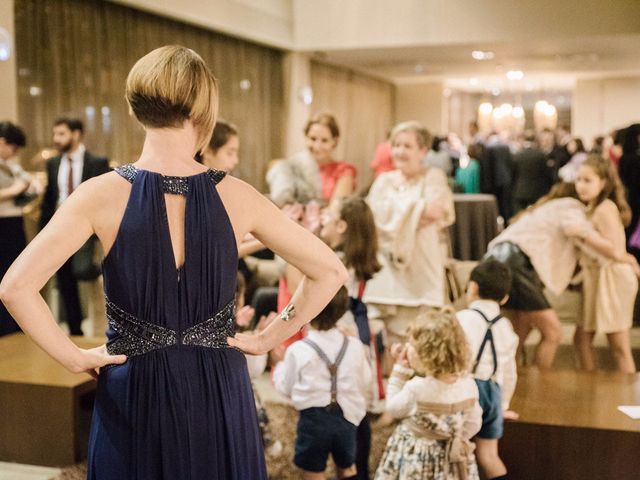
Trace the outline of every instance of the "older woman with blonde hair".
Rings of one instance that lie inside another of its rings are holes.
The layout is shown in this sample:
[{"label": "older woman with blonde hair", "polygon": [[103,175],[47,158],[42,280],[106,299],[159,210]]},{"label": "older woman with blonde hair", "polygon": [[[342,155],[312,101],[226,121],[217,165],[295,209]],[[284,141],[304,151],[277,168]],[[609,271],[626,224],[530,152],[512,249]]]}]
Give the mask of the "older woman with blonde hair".
[{"label": "older woman with blonde hair", "polygon": [[371,187],[367,200],[373,211],[378,232],[380,259],[382,270],[368,282],[364,299],[372,308],[372,316],[384,321],[391,341],[405,339],[407,326],[414,319],[420,308],[442,306],[445,302],[444,268],[445,254],[441,244],[442,230],[454,222],[455,216],[452,193],[448,185],[446,176],[442,170],[423,166],[422,161],[432,142],[429,133],[420,123],[411,121],[398,124],[391,133],[392,155],[396,169],[378,176]]},{"label": "older woman with blonde hair", "polygon": [[[56,213],[51,221],[14,263],[0,284],[0,297],[25,332],[51,356],[72,372],[91,374],[98,379],[88,458],[88,479],[267,479],[267,474],[244,352],[262,355],[315,317],[345,281],[347,274],[340,260],[325,244],[289,219],[249,185],[220,171],[205,168],[193,159],[209,142],[216,119],[218,92],[215,79],[200,56],[183,46],[166,46],[152,51],[134,65],[126,81],[126,98],[133,114],[145,129],[146,137],[139,160],[83,183]],[[101,347],[87,350],[76,347],[58,326],[39,291],[52,274],[95,232],[106,253],[103,266],[108,319],[107,344]],[[234,334],[233,320],[238,243],[249,232],[306,274],[288,306],[264,331],[256,335]]]}]

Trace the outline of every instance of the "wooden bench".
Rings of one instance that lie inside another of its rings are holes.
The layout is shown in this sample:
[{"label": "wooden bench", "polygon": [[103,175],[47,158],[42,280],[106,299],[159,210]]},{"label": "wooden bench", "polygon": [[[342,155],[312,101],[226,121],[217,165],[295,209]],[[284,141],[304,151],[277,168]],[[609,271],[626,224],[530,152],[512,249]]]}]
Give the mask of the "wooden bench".
[{"label": "wooden bench", "polygon": [[[52,466],[63,466],[77,463],[86,457],[89,431],[95,393],[96,383],[88,374],[71,374],[47,355],[22,333],[0,338],[0,461]],[[100,345],[104,340],[79,338],[71,338],[78,345],[84,348],[90,348]]]},{"label": "wooden bench", "polygon": [[546,479],[623,479],[640,478],[640,420],[633,420],[616,409],[620,405],[640,405],[640,374],[622,374],[611,372],[543,371],[530,367],[519,371],[518,384],[510,407],[521,415],[519,421],[505,422],[505,432],[500,444],[500,453],[509,471],[509,477],[521,480]]}]

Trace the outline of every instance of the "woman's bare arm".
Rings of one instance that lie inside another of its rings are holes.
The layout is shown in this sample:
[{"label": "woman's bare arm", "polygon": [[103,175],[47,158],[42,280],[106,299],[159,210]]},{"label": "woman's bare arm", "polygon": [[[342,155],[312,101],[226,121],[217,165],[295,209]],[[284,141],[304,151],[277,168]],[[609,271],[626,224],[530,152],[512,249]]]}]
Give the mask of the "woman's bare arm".
[{"label": "woman's bare arm", "polygon": [[267,247],[272,250],[304,275],[291,300],[294,314],[289,316],[288,320],[281,317],[275,320],[260,335],[247,335],[239,334],[229,340],[229,344],[250,353],[265,353],[299,330],[303,326],[314,318],[330,300],[347,278],[347,272],[342,262],[326,244],[299,225],[285,216],[276,206],[247,184],[237,179],[228,177],[217,186],[231,219],[236,235],[242,239],[246,233],[251,233]]},{"label": "woman's bare arm", "polygon": [[586,245],[592,248],[601,254],[611,259],[618,261],[626,261],[626,250],[620,246],[625,244],[624,239],[618,238],[622,233],[620,225],[620,215],[618,210],[613,202],[607,201],[598,206],[591,219],[594,229],[585,231],[582,238]]},{"label": "woman's bare arm", "polygon": [[44,229],[35,238],[15,261],[2,280],[0,287],[0,299],[24,331],[45,351],[69,370],[75,372],[87,371],[91,374],[98,367],[111,363],[123,363],[126,359],[125,355],[109,356],[103,347],[89,350],[83,350],[74,345],[57,324],[51,311],[40,293],[43,286],[56,272],[86,241],[95,232],[91,217],[97,211],[106,207],[105,199],[91,190],[100,190],[99,186],[102,180],[96,178],[83,183],[75,191],[64,203]]},{"label": "woman's bare arm", "polygon": [[21,179],[16,179],[11,185],[0,190],[0,201],[8,200],[12,199],[16,197],[28,189],[29,185],[25,180]]},{"label": "woman's bare arm", "polygon": [[348,196],[354,193],[354,177],[351,172],[347,172],[337,180],[333,193],[329,202],[333,202],[340,199]]},{"label": "woman's bare arm", "polygon": [[263,244],[258,240],[253,238],[249,238],[244,240],[238,247],[238,256],[241,258],[250,255],[259,251],[265,248]]}]

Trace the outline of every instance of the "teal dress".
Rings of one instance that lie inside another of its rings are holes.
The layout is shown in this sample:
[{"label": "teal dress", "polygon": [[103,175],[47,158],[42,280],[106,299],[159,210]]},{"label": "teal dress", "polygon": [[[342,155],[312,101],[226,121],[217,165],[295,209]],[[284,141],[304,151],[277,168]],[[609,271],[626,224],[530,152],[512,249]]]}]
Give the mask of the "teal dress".
[{"label": "teal dress", "polygon": [[479,162],[474,159],[470,159],[470,161],[466,168],[459,167],[456,171],[455,176],[456,183],[460,184],[463,188],[464,193],[480,193],[480,169]]}]

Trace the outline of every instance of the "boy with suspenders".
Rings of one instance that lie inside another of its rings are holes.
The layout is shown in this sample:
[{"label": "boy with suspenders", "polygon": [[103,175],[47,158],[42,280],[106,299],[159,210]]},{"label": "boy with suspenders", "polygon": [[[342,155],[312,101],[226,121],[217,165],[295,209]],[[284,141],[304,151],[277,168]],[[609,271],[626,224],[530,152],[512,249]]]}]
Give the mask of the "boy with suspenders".
[{"label": "boy with suspenders", "polygon": [[368,359],[359,337],[347,337],[336,328],[336,324],[349,307],[349,298],[346,288],[342,287],[328,305],[311,323],[307,337],[292,344],[287,350],[283,361],[277,364],[273,378],[276,390],[292,399],[294,406],[300,413],[296,437],[294,463],[302,470],[304,480],[323,479],[327,460],[330,454],[337,466],[339,479],[356,479],[356,429],[366,414],[367,396],[373,379]]},{"label": "boy with suspenders", "polygon": [[500,315],[500,306],[507,301],[511,285],[511,275],[508,267],[495,260],[486,260],[479,264],[471,273],[467,294],[469,309],[458,312],[457,317],[468,339],[474,361],[472,370],[480,395],[479,401],[483,411],[483,424],[476,438],[476,459],[488,480],[502,480],[507,478],[507,470],[498,454],[498,440],[502,437],[504,417],[517,419],[517,414],[507,410],[517,382],[516,355],[518,339],[509,320]]}]

